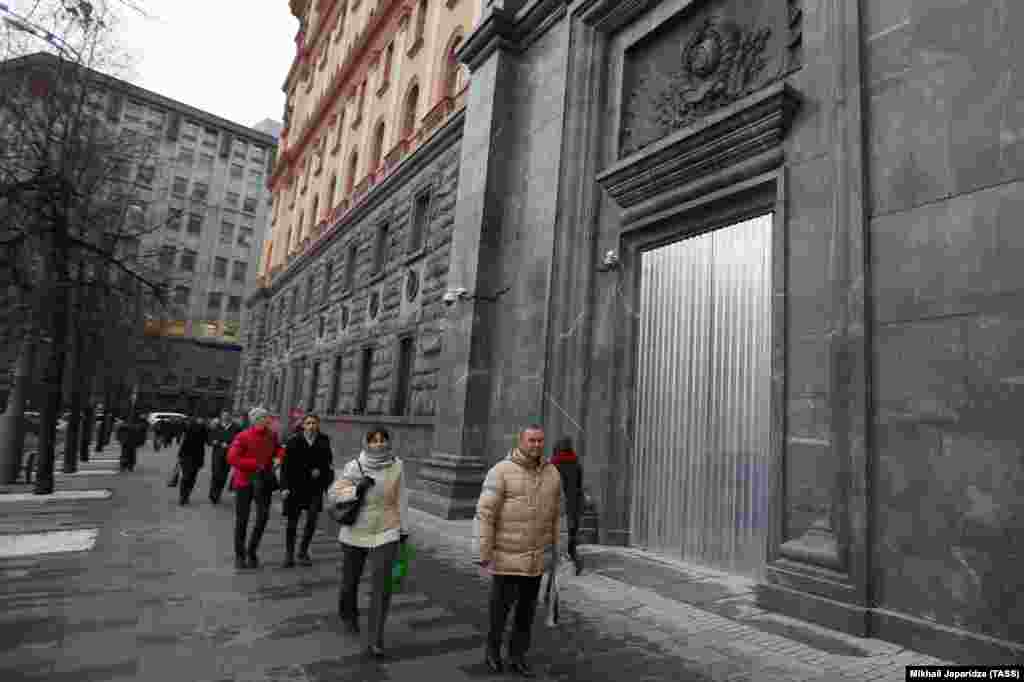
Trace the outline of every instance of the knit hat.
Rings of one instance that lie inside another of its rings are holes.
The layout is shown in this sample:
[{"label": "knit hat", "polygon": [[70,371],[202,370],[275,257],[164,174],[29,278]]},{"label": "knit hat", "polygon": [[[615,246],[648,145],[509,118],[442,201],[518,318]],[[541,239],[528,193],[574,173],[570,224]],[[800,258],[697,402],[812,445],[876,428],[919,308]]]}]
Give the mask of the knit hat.
[{"label": "knit hat", "polygon": [[266,409],[259,407],[255,407],[249,411],[249,417],[250,421],[254,423],[265,417],[269,415],[268,411]]}]

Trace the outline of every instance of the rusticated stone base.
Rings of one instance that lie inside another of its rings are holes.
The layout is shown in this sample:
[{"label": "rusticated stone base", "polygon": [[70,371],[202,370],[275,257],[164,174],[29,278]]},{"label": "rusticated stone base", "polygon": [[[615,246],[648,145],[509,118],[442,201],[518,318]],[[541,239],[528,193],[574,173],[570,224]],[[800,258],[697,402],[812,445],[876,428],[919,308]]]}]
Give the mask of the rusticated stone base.
[{"label": "rusticated stone base", "polygon": [[419,465],[419,475],[414,489],[410,491],[410,503],[413,507],[448,520],[461,520],[474,518],[476,505],[487,470],[487,464],[477,457],[434,452]]}]

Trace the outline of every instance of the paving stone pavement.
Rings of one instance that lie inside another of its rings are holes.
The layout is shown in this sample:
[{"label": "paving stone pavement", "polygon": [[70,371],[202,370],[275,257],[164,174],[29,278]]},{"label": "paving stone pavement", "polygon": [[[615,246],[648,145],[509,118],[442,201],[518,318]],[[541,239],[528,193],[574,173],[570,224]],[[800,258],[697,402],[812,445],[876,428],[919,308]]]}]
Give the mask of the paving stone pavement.
[{"label": "paving stone pavement", "polygon": [[[202,472],[190,506],[178,507],[175,492],[164,485],[177,450],[155,451],[143,448],[135,473],[61,478],[57,489],[109,488],[114,493],[107,499],[2,504],[2,532],[79,527],[100,528],[95,549],[79,553],[0,559],[0,680],[171,680],[178,682],[375,680],[391,681],[512,679],[486,675],[481,658],[486,619],[487,580],[474,569],[470,522],[448,522],[414,511],[413,540],[419,551],[407,584],[395,598],[385,641],[394,660],[380,664],[362,656],[362,643],[342,635],[336,616],[339,550],[334,524],[324,519],[312,549],[313,568],[279,569],[283,551],[283,521],[277,501],[261,552],[264,569],[237,572],[232,568],[232,496],[227,493],[217,507],[206,501],[209,469]],[[904,664],[934,661],[892,645],[844,636],[759,613],[744,600],[746,585],[709,571],[665,564],[640,553],[587,547],[588,571],[565,588],[565,618],[556,629],[548,629],[538,614],[532,657],[544,680],[764,680],[903,679]],[[678,600],[703,597],[702,607]]]}]

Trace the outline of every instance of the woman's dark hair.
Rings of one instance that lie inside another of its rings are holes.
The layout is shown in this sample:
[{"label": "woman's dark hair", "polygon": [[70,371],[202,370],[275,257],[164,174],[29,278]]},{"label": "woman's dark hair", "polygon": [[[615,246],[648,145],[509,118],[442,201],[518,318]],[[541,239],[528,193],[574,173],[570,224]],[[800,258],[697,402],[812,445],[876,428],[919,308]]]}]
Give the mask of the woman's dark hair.
[{"label": "woman's dark hair", "polygon": [[573,451],[573,440],[569,437],[562,437],[555,442],[554,448],[554,452]]},{"label": "woman's dark hair", "polygon": [[304,415],[301,421],[301,424],[304,424],[306,420],[312,418],[318,423],[321,421],[319,416],[311,413]]},{"label": "woman's dark hair", "polygon": [[390,434],[388,430],[381,426],[372,428],[368,431],[365,438],[365,442],[368,443],[372,440],[375,435],[380,435],[385,441],[390,442]]}]

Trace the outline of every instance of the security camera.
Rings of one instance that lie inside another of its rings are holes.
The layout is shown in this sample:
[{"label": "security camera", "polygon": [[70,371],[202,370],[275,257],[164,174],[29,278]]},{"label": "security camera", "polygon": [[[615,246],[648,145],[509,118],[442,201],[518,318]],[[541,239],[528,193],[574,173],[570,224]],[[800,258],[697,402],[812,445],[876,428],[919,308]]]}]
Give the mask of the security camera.
[{"label": "security camera", "polygon": [[458,301],[467,297],[467,291],[463,288],[459,288],[455,289],[449,290],[443,295],[442,301],[448,306],[452,306]]},{"label": "security camera", "polygon": [[619,258],[617,252],[613,250],[608,250],[604,256],[603,261],[603,265],[607,268],[612,268],[616,267],[619,263]]}]

